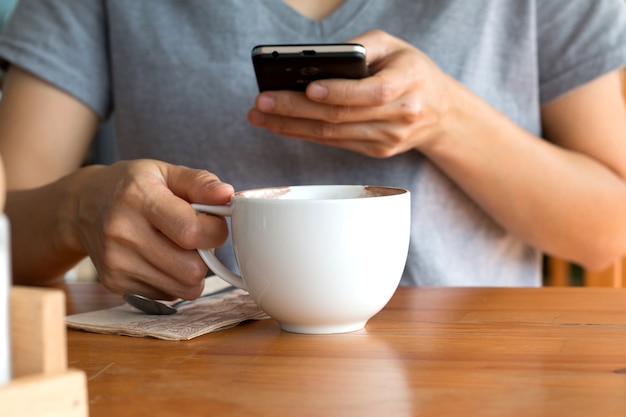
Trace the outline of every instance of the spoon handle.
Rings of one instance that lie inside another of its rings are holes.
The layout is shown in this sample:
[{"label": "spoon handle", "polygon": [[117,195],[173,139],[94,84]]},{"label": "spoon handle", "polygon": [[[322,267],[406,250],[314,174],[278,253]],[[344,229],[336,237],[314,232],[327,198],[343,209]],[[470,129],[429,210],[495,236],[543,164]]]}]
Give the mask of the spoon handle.
[{"label": "spoon handle", "polygon": [[181,300],[171,304],[136,294],[131,293],[127,293],[123,295],[124,300],[129,304],[145,313],[155,315],[169,315],[177,313],[177,307],[193,303],[197,301],[216,296],[237,289],[233,286],[230,286],[205,294],[194,300]]},{"label": "spoon handle", "polygon": [[169,306],[176,308],[185,305],[193,303],[225,293],[235,290],[237,287],[231,285],[222,289],[212,292],[203,295],[193,300],[181,300],[174,303]]}]

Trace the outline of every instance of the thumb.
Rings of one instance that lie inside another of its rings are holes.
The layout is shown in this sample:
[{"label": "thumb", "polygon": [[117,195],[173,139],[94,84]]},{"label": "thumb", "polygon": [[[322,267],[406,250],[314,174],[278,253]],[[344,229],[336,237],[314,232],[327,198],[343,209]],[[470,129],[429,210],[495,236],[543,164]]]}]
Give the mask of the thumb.
[{"label": "thumb", "polygon": [[398,39],[381,30],[373,30],[364,33],[348,41],[350,43],[355,43],[362,44],[366,49],[367,58],[368,64],[374,64],[384,59],[398,47]]},{"label": "thumb", "polygon": [[166,170],[163,174],[169,189],[174,195],[191,203],[210,204],[224,204],[229,202],[234,190],[233,186],[227,183],[222,182],[216,175],[206,170],[194,169],[176,165],[165,165]]}]

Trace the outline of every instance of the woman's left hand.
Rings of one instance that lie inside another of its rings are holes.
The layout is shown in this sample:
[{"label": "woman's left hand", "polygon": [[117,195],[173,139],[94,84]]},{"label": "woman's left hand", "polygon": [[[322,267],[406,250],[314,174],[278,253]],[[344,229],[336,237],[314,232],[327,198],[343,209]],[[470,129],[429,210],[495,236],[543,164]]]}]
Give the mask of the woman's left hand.
[{"label": "woman's left hand", "polygon": [[289,91],[267,91],[260,94],[256,99],[254,108],[249,111],[248,118],[253,125],[266,128],[274,133],[350,150],[373,157],[385,158],[417,148],[440,135],[445,128],[444,121],[450,110],[451,97],[450,90],[455,84],[423,53],[411,45],[382,31],[372,31],[349,41],[366,46],[371,76],[360,80],[330,79],[311,82],[305,93]]}]

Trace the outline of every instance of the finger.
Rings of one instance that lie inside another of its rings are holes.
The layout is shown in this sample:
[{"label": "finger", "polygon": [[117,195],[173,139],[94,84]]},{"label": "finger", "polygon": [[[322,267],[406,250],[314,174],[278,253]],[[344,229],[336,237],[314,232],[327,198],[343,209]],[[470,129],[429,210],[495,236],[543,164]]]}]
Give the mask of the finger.
[{"label": "finger", "polygon": [[174,294],[179,297],[189,297],[195,294],[208,269],[195,250],[186,250],[168,238],[148,221],[132,210],[119,210],[103,224],[103,232],[106,238],[98,241],[97,247],[91,249],[92,258],[101,276],[109,280],[109,286],[114,285],[119,288],[124,288],[129,277],[135,277],[134,282],[142,281],[169,294]]},{"label": "finger", "polygon": [[248,120],[254,125],[268,129],[274,133],[286,136],[326,139],[355,139],[383,141],[398,141],[407,138],[399,135],[409,133],[412,125],[421,121],[423,111],[419,99],[406,98],[405,100],[391,104],[383,108],[367,108],[334,106],[315,103],[305,103],[293,109],[282,108],[275,114],[266,114],[252,108],[248,114]]},{"label": "finger", "polygon": [[[338,123],[341,122],[350,122],[367,121],[388,118],[389,109],[377,107],[341,106],[322,103],[312,101],[301,95],[293,95],[286,92],[264,92],[258,96],[255,102],[257,112],[306,119],[315,119]],[[260,126],[265,126],[265,121],[262,114],[253,113],[249,113],[249,120],[253,125]]]},{"label": "finger", "polygon": [[192,300],[199,297],[203,291],[204,283],[204,279],[196,285],[184,287],[175,284],[175,281],[164,275],[157,269],[142,268],[142,271],[136,271],[120,273],[109,272],[101,275],[100,279],[105,287],[111,291],[119,294],[132,293],[141,295],[155,299],[164,300],[171,300],[179,298]]},{"label": "finger", "polygon": [[104,267],[99,269],[100,278],[105,285],[112,290],[119,293],[130,292],[161,299],[177,298],[192,299],[200,295],[204,285],[204,278],[208,269],[196,251],[186,251],[181,249],[162,236],[155,234],[153,238],[145,239],[145,245],[129,247],[127,242],[119,242],[115,241],[108,244],[108,253]]},{"label": "finger", "polygon": [[346,106],[375,107],[385,105],[399,99],[406,91],[411,84],[413,80],[403,63],[399,60],[390,63],[378,72],[368,77],[358,80],[330,79],[320,80],[313,82],[307,87],[306,94],[307,98],[316,102]]},{"label": "finger", "polygon": [[314,101],[336,104],[359,106],[371,106],[382,105],[398,99],[404,92],[407,86],[414,78],[416,64],[415,59],[423,54],[409,44],[382,31],[374,30],[352,39],[348,42],[361,44],[366,47],[371,76],[360,80],[348,80],[332,79],[315,81],[308,86],[306,92],[307,97]]},{"label": "finger", "polygon": [[228,236],[228,229],[226,221],[223,217],[205,214],[198,215],[190,204],[183,200],[174,198],[156,204],[163,207],[157,210],[153,210],[147,209],[145,215],[147,220],[158,230],[174,242],[181,248],[189,250],[200,248],[214,248],[223,245]]},{"label": "finger", "polygon": [[223,183],[213,174],[203,170],[196,170],[177,166],[167,165],[162,170],[167,187],[159,187],[151,193],[142,206],[143,214],[151,224],[181,247],[185,249],[192,249],[222,246],[228,235],[227,225],[223,217],[207,215],[199,216],[188,202],[197,202],[205,204],[226,204],[230,199],[234,190],[230,184]]},{"label": "finger", "polygon": [[169,288],[174,291],[179,297],[184,298],[194,295],[197,290],[201,290],[203,281],[207,273],[208,268],[195,249],[191,250],[183,249],[163,235],[160,239],[154,239],[151,243],[150,247],[138,252],[144,263],[154,268],[159,273],[149,281],[160,283],[159,288]]},{"label": "finger", "polygon": [[[261,127],[269,127],[267,114],[303,119],[321,120],[333,123],[347,123],[379,121],[395,121],[399,123],[415,123],[423,116],[423,98],[420,91],[408,93],[397,100],[382,106],[347,106],[319,103],[299,97],[291,97],[280,92],[270,92],[259,95],[257,107],[248,113],[248,119],[253,125]],[[271,107],[267,106],[268,99],[273,102]]]},{"label": "finger", "polygon": [[179,298],[186,299],[195,299],[203,292],[203,281],[194,286],[182,287],[178,285],[170,278],[162,274],[156,269],[142,268],[141,271],[130,271],[122,273],[116,273],[110,272],[103,274],[100,278],[104,286],[111,291],[119,294],[132,293],[141,295],[155,299],[164,300],[171,300]]},{"label": "finger", "polygon": [[165,293],[176,298],[189,299],[195,299],[202,293],[204,286],[204,279],[207,273],[208,269],[196,251],[170,251],[172,252],[154,252],[162,255],[168,253],[173,259],[167,262],[162,256],[154,256],[150,259],[145,259],[144,268],[140,271],[136,271],[137,280],[140,284],[147,285],[157,291]]},{"label": "finger", "polygon": [[166,180],[167,188],[171,190],[173,194],[189,202],[205,204],[224,204],[228,202],[234,191],[232,185],[221,182],[216,175],[208,171],[188,168],[186,167],[166,164],[162,169],[165,180]]},{"label": "finger", "polygon": [[363,45],[366,49],[366,53],[368,64],[371,64],[382,60],[398,47],[407,44],[399,39],[394,37],[383,31],[379,30],[371,30],[347,41],[349,43],[355,43]]},{"label": "finger", "polygon": [[[403,140],[407,134],[406,128],[401,125],[380,121],[375,121],[364,123],[332,123],[307,119],[299,119],[270,115],[264,115],[267,128],[275,133],[294,138],[354,151],[366,155],[378,158],[385,158],[407,150],[412,146]],[[257,111],[253,109],[251,113]]]}]

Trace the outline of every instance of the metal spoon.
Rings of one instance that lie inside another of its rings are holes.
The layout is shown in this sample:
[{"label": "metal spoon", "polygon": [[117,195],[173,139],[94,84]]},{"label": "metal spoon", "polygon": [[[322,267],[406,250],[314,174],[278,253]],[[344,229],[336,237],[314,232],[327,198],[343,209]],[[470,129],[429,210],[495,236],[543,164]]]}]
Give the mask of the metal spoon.
[{"label": "metal spoon", "polygon": [[148,314],[155,315],[168,315],[175,314],[178,310],[176,309],[182,305],[198,301],[203,299],[212,297],[236,289],[233,285],[213,292],[205,294],[194,300],[182,300],[171,304],[167,304],[163,302],[146,297],[138,294],[130,293],[126,293],[123,295],[123,299],[132,306]]}]

